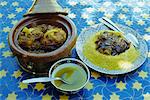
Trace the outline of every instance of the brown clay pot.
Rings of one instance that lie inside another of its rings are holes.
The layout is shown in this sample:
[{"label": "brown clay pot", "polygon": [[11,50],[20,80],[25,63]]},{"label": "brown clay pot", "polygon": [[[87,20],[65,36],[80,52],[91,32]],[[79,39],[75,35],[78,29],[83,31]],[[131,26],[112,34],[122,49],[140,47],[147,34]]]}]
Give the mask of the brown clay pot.
[{"label": "brown clay pot", "polygon": [[[8,39],[10,47],[13,53],[17,58],[20,65],[25,71],[35,74],[47,74],[51,66],[52,63],[62,58],[67,57],[70,53],[75,44],[77,36],[77,31],[75,26],[73,22],[66,16],[56,13],[44,13],[42,14],[36,14],[32,16],[27,16],[20,21],[11,31],[9,35],[9,39]],[[34,53],[31,53],[24,50],[18,45],[17,40],[18,36],[23,28],[26,26],[30,26],[32,23],[41,24],[49,24],[58,27],[62,28],[67,34],[67,38],[64,44],[59,48],[51,52],[38,54]]]}]

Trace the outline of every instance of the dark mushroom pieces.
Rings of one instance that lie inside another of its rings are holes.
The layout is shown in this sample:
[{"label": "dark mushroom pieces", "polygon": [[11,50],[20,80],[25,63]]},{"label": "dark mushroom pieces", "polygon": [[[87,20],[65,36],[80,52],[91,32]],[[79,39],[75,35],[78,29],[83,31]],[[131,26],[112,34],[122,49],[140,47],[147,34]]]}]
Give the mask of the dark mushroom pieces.
[{"label": "dark mushroom pieces", "polygon": [[104,31],[103,34],[99,35],[95,43],[96,45],[96,50],[100,52],[101,53],[105,54],[106,55],[111,55],[113,56],[118,55],[124,52],[128,49],[129,49],[130,45],[130,43],[129,43],[123,38],[119,35],[114,34],[110,32]]}]

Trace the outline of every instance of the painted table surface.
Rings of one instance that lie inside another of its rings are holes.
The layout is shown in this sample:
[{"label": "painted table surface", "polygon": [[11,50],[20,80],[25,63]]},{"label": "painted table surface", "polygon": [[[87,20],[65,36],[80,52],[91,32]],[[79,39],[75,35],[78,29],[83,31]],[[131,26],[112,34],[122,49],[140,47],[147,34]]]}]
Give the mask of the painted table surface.
[{"label": "painted table surface", "polygon": [[[7,40],[7,36],[12,27],[22,18],[22,16],[28,9],[32,5],[33,0],[0,0],[0,99],[3,100],[7,99],[10,100],[16,100],[14,99],[23,100],[29,99],[37,100],[60,99],[64,100],[68,99],[75,100],[82,99],[93,100],[91,99],[98,100],[110,100],[108,99],[115,100],[119,99],[124,100],[141,100],[145,99],[146,100],[150,100],[150,51],[148,57],[145,63],[137,70],[131,73],[125,75],[113,76],[105,75],[92,70],[91,71],[91,76],[90,80],[84,89],[75,94],[71,95],[66,95],[57,91],[50,83],[44,84],[46,83],[24,84],[21,81],[26,78],[29,74],[23,71],[18,65],[9,48]],[[87,27],[99,23],[99,18],[105,16],[109,18],[119,24],[123,24],[132,28],[141,34],[146,41],[150,49],[150,0],[106,0],[108,1],[102,0],[58,0],[59,4],[63,7],[69,12],[69,16],[74,22],[78,30],[79,35],[81,31]],[[77,57],[75,48],[72,52],[72,57]]]}]

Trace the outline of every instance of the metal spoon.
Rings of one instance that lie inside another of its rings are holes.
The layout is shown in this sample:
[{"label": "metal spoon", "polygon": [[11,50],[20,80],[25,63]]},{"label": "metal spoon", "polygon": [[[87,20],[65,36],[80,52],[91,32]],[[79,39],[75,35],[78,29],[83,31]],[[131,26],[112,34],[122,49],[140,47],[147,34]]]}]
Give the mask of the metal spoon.
[{"label": "metal spoon", "polygon": [[63,79],[65,78],[63,78],[65,74],[63,74],[61,78],[59,77],[52,78],[50,77],[44,77],[34,78],[28,79],[21,81],[24,83],[29,83],[42,82],[48,82],[52,81],[59,80],[66,84],[73,84],[70,82]]},{"label": "metal spoon", "polygon": [[[102,23],[111,29],[115,31],[120,31],[118,32],[124,33],[121,29],[116,26],[115,23],[114,23],[109,19],[105,17],[102,17],[101,21],[100,19],[101,23]],[[137,39],[134,35],[130,33],[127,33],[122,35],[126,38],[124,39],[128,39],[126,40],[130,42],[137,48],[139,44],[139,43]]]}]

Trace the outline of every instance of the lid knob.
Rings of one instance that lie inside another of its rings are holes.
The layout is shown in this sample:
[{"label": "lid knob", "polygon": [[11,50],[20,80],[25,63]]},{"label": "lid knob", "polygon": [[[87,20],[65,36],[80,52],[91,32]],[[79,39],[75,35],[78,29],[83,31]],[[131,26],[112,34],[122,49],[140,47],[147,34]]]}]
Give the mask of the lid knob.
[{"label": "lid knob", "polygon": [[56,14],[60,14],[67,15],[67,12],[64,11],[62,7],[58,4],[56,0],[34,0],[34,1],[31,7],[28,11],[24,16],[26,16],[38,14],[49,13]]}]

